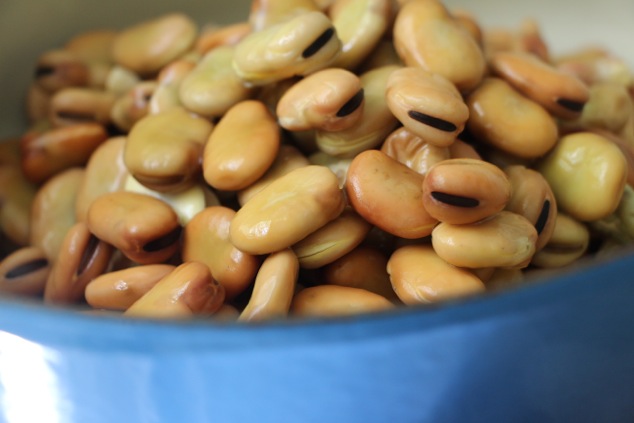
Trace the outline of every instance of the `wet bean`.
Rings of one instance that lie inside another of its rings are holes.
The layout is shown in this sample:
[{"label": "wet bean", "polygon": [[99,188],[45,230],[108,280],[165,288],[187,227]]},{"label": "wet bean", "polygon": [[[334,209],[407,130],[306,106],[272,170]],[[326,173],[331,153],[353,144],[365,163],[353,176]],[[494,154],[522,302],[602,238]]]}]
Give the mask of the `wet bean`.
[{"label": "wet bean", "polygon": [[567,266],[573,264],[587,252],[590,240],[590,233],[586,225],[571,217],[562,213],[558,213],[556,217],[555,225],[553,233],[548,243],[532,257],[531,264],[537,267],[544,268],[558,268]]},{"label": "wet bean", "polygon": [[158,87],[156,81],[142,81],[135,85],[125,94],[117,98],[110,112],[110,118],[117,128],[125,133],[129,133],[138,121],[145,117],[149,112],[150,102]]},{"label": "wet bean", "polygon": [[79,123],[95,122],[105,126],[109,124],[111,112],[116,99],[114,94],[106,91],[87,88],[78,88],[72,87],[59,90],[51,99],[49,113],[49,118],[54,127],[61,127],[75,125]]},{"label": "wet bean", "polygon": [[11,294],[23,296],[41,296],[44,291],[45,284],[51,267],[48,259],[41,248],[37,247],[24,247],[14,251],[0,261],[0,293],[5,294]]},{"label": "wet bean", "polygon": [[291,306],[291,314],[295,316],[308,317],[323,317],[348,316],[373,312],[380,312],[389,310],[395,308],[394,304],[385,298],[375,293],[360,288],[332,285],[318,285],[301,290],[294,297]]},{"label": "wet bean", "polygon": [[240,22],[224,26],[210,26],[203,28],[197,39],[195,48],[198,53],[203,56],[213,49],[223,46],[234,46],[253,30],[251,26],[248,22]]},{"label": "wet bean", "polygon": [[20,246],[25,246],[29,244],[30,232],[30,217],[33,203],[38,187],[26,179],[19,166],[15,165],[4,164],[0,166],[0,230],[8,239]]}]

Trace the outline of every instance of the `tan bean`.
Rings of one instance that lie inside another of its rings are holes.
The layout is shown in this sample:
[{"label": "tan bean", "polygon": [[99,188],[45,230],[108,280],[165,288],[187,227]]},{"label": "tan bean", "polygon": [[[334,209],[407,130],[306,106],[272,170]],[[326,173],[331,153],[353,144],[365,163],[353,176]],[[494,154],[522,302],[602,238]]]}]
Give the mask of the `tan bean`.
[{"label": "tan bean", "polygon": [[384,39],[379,42],[373,51],[369,53],[368,57],[358,66],[357,70],[360,75],[370,70],[386,66],[395,66],[402,67],[404,64],[398,55],[394,46],[391,40],[386,40]]},{"label": "tan bean", "polygon": [[511,196],[511,184],[502,170],[496,166],[484,161],[476,159],[449,159],[438,163],[429,169],[422,184],[422,203],[429,215],[442,222],[450,223],[455,225],[473,223],[491,216],[504,209]]},{"label": "tan bean", "polygon": [[333,285],[319,285],[303,289],[294,296],[291,306],[291,314],[295,316],[308,317],[325,317],[348,316],[370,313],[376,313],[394,309],[395,305],[385,298],[377,294],[363,289]]},{"label": "tan bean", "polygon": [[183,55],[193,48],[197,35],[197,26],[192,19],[182,13],[170,13],[129,27],[119,32],[113,43],[112,50],[113,59],[116,63],[133,71],[142,76],[154,75],[164,66]]},{"label": "tan bean", "polygon": [[197,64],[194,69],[185,76],[179,88],[179,99],[187,109],[200,115],[208,117],[219,117],[225,114],[232,106],[251,97],[254,89],[245,86],[232,66],[235,50],[233,46],[222,46],[214,49],[205,55]]},{"label": "tan bean", "polygon": [[200,176],[203,147],[214,125],[205,119],[192,115],[179,108],[159,114],[145,116],[133,127],[129,134],[124,154],[124,160],[131,174],[144,185],[154,190],[168,192],[178,191],[192,185],[196,177]]},{"label": "tan bean", "polygon": [[126,133],[130,132],[136,123],[146,116],[149,112],[150,102],[158,87],[156,81],[142,81],[135,85],[125,94],[117,98],[110,112],[110,118],[117,128]]},{"label": "tan bean", "polygon": [[546,108],[549,112],[562,119],[574,119],[579,117],[589,97],[589,91],[587,87],[582,81],[570,74],[561,71],[532,54],[516,52],[500,52],[493,55],[490,60],[491,67],[494,73],[508,81],[513,87],[526,96]]},{"label": "tan bean", "polygon": [[56,259],[67,232],[76,223],[75,206],[78,192],[85,174],[85,170],[81,168],[70,168],[52,177],[43,184],[37,192],[33,200],[30,218],[30,245],[41,248],[47,258],[52,264]]},{"label": "tan bean", "polygon": [[361,118],[364,105],[364,95],[359,77],[349,71],[338,68],[329,68],[314,73],[299,81],[284,93],[277,104],[276,112],[280,126],[290,131],[307,130],[313,128],[326,131],[337,131],[349,128]]},{"label": "tan bean", "polygon": [[293,18],[252,33],[248,35],[239,42],[236,47],[233,63],[234,68],[237,73],[246,83],[254,85],[262,85],[281,80],[297,75],[306,75],[329,66],[341,50],[341,42],[337,36],[329,18],[321,12],[314,11],[300,14]]},{"label": "tan bean", "polygon": [[70,87],[59,90],[51,99],[49,114],[49,118],[54,127],[60,127],[74,125],[80,123],[95,122],[107,126],[110,122],[110,114],[116,99],[114,94],[106,91],[88,88],[82,88]]},{"label": "tan bean", "polygon": [[25,296],[39,296],[43,293],[47,278],[50,271],[50,263],[41,248],[37,247],[24,247],[14,251],[0,261],[0,293],[5,294],[11,294]]},{"label": "tan bean", "polygon": [[399,122],[390,111],[385,102],[385,91],[389,75],[399,67],[395,66],[387,66],[366,72],[360,78],[362,87],[364,91],[365,102],[361,116],[354,125],[344,130],[334,132],[326,131],[316,131],[316,142],[319,149],[324,152],[335,156],[352,157],[363,151],[380,146],[387,135],[391,133]]},{"label": "tan bean", "polygon": [[8,239],[20,246],[25,246],[29,244],[30,232],[30,217],[32,206],[38,187],[26,179],[19,166],[4,164],[0,166],[0,230]]},{"label": "tan bean", "polygon": [[113,250],[112,246],[98,239],[91,234],[85,222],[77,222],[67,232],[60,247],[58,256],[53,264],[47,279],[44,294],[45,303],[62,304],[70,304],[84,301],[84,292],[88,283],[107,269]]},{"label": "tan bean", "polygon": [[85,165],[94,151],[109,137],[103,125],[96,123],[84,123],[70,126],[52,129],[41,132],[27,133],[21,140],[22,162],[22,170],[29,181],[36,183],[43,182],[59,172],[72,167]]},{"label": "tan bean", "polygon": [[442,222],[432,231],[432,245],[437,254],[444,260],[458,267],[473,268],[500,267],[505,268],[523,268],[527,266],[534,254],[538,235],[534,225],[521,215],[507,211],[502,211],[486,219],[471,224],[457,225]]},{"label": "tan bean", "polygon": [[478,22],[474,14],[467,10],[459,8],[457,8],[450,11],[451,14],[456,22],[460,24],[474,39],[478,45],[482,48],[484,41],[484,37],[482,28]]},{"label": "tan bean", "polygon": [[385,253],[377,248],[369,247],[363,245],[354,249],[345,255],[324,267],[323,272],[324,282],[328,284],[364,289],[382,296],[393,302],[398,302],[398,298],[395,293],[392,287],[387,269],[388,258]]},{"label": "tan bean", "polygon": [[412,170],[378,150],[368,150],[356,156],[350,166],[345,187],[350,203],[357,213],[369,222],[387,232],[397,236],[409,239],[421,238],[430,234],[437,220],[429,215],[423,206],[422,199],[422,185],[424,176]]},{"label": "tan bean", "polygon": [[329,9],[329,15],[336,31],[342,43],[341,52],[332,66],[353,70],[368,56],[390,28],[393,19],[392,3],[388,0],[336,0]]},{"label": "tan bean", "polygon": [[310,12],[320,11],[314,1],[310,0],[256,0],[251,3],[251,7],[248,18],[248,21],[253,31],[260,31],[274,25],[282,23],[302,14]]},{"label": "tan bean", "polygon": [[448,147],[440,147],[425,141],[420,137],[414,134],[405,127],[401,127],[389,135],[381,147],[381,151],[396,160],[422,175],[426,174],[430,167],[443,160],[449,159],[450,155],[450,151]]},{"label": "tan bean", "polygon": [[469,115],[469,110],[462,97],[452,82],[439,74],[435,74],[418,67],[404,67],[391,73],[389,77],[385,95],[388,107],[399,121],[409,130],[423,139],[427,142],[440,147],[446,147],[452,144],[456,138],[463,130]]},{"label": "tan bean", "polygon": [[236,212],[229,208],[222,206],[213,206],[207,208],[195,215],[185,227],[183,237],[182,257],[184,261],[196,261],[206,264],[217,281],[224,286],[227,299],[232,299],[247,289],[254,279],[260,263],[259,258],[251,254],[241,251],[232,244],[229,237],[229,229]]},{"label": "tan bean", "polygon": [[400,300],[407,305],[413,305],[438,302],[460,298],[478,294],[484,291],[485,287],[481,280],[472,273],[466,270],[452,265],[443,260],[430,245],[413,245],[399,248],[391,254],[387,265],[387,269],[393,288]]},{"label": "tan bean", "polygon": [[53,93],[65,87],[79,87],[89,85],[90,77],[90,69],[87,63],[75,54],[69,51],[61,50],[53,50],[45,53],[39,58],[35,66],[35,82],[48,93]]},{"label": "tan bean", "polygon": [[341,214],[346,204],[343,192],[339,186],[337,177],[327,167],[311,165],[296,169],[275,180],[250,199],[237,213],[231,223],[230,232],[231,242],[240,250],[253,254],[264,254],[284,249],[296,243]]},{"label": "tan bean", "polygon": [[487,52],[489,57],[497,52],[521,52],[533,54],[546,62],[550,62],[551,60],[549,48],[542,35],[538,24],[533,18],[525,18],[517,29],[510,30],[505,28],[488,28],[484,31],[483,40],[484,50]]},{"label": "tan bean", "polygon": [[292,250],[297,255],[301,268],[313,269],[322,267],[338,259],[356,247],[364,240],[370,229],[371,225],[351,209],[346,209],[337,217],[308,236],[292,246]]},{"label": "tan bean", "polygon": [[64,50],[71,52],[87,62],[97,62],[110,63],[112,60],[112,46],[117,34],[117,30],[105,29],[96,29],[82,32],[74,36],[65,43]]},{"label": "tan bean", "polygon": [[148,113],[153,114],[157,114],[168,111],[175,108],[184,107],[180,97],[180,86],[185,78],[194,68],[197,64],[189,60],[182,59],[171,63],[163,68],[160,72],[157,78],[157,84],[152,93],[148,106]]},{"label": "tan bean", "polygon": [[29,86],[26,98],[26,110],[28,119],[30,124],[35,124],[36,122],[48,119],[50,105],[52,94],[47,91],[35,82],[32,82]]},{"label": "tan bean", "polygon": [[310,164],[326,166],[338,177],[340,186],[344,186],[345,184],[346,177],[352,158],[333,156],[323,152],[317,151],[308,157]]},{"label": "tan bean", "polygon": [[264,175],[255,182],[237,193],[237,198],[240,205],[244,205],[254,195],[276,179],[297,168],[308,166],[311,162],[294,146],[286,144],[282,144],[274,161]]},{"label": "tan bean", "polygon": [[622,58],[615,55],[604,48],[598,47],[588,47],[557,58],[555,62],[556,66],[561,70],[576,76],[587,84],[590,85],[600,82],[611,82],[626,85],[631,85],[634,80],[629,64]]},{"label": "tan bean", "polygon": [[257,321],[274,319],[285,317],[288,313],[293,297],[299,272],[299,262],[292,250],[286,249],[271,254],[265,258],[257,274],[251,296],[248,303],[237,319],[241,321]]},{"label": "tan bean", "polygon": [[469,107],[470,115],[467,127],[478,139],[503,151],[522,158],[536,158],[542,156],[552,149],[558,140],[559,132],[555,121],[542,106],[523,96],[512,88],[506,81],[496,78],[486,78],[478,88],[467,97],[466,102]]},{"label": "tan bean", "polygon": [[155,284],[174,270],[176,266],[165,264],[151,264],[131,267],[116,271],[105,273],[97,277],[87,284],[85,291],[85,297],[87,302],[94,308],[110,310],[125,310],[129,307],[151,289]]},{"label": "tan bean", "polygon": [[532,265],[542,268],[556,268],[568,266],[586,254],[590,240],[590,233],[586,225],[571,217],[562,213],[558,213],[556,217],[555,227],[552,235],[548,243],[539,251],[534,256],[531,262]]},{"label": "tan bean", "polygon": [[199,315],[212,315],[222,306],[224,299],[224,288],[217,283],[205,265],[197,262],[188,262],[179,266],[160,280],[146,293],[126,310],[124,315],[136,317],[176,319],[181,318],[189,318]]},{"label": "tan bean", "polygon": [[454,159],[459,158],[477,159],[482,160],[482,157],[474,147],[474,146],[458,138],[452,144],[449,148],[450,158]]},{"label": "tan bean", "polygon": [[196,42],[196,51],[203,56],[210,51],[221,46],[234,46],[253,30],[251,26],[248,22],[239,22],[223,26],[209,26],[203,29],[199,35]]},{"label": "tan bean", "polygon": [[176,253],[180,245],[179,241],[181,230],[176,213],[167,203],[147,195],[122,191],[102,195],[95,199],[89,208],[86,221],[90,230],[95,236],[119,249],[130,259],[141,264],[150,264],[161,263],[167,260]]},{"label": "tan bean", "polygon": [[203,171],[204,177],[208,184],[219,190],[238,190],[246,188],[263,176],[273,163],[279,150],[280,142],[280,132],[275,118],[261,101],[254,100],[245,100],[230,108],[212,131],[204,148],[203,157]]},{"label": "tan bean", "polygon": [[468,92],[477,86],[485,74],[486,64],[482,50],[470,33],[457,21],[453,19],[443,4],[438,0],[416,0],[406,2],[400,9],[396,17],[393,34],[395,47],[399,55],[407,66],[418,66],[430,72],[441,75],[456,85],[461,92]]},{"label": "tan bean", "polygon": [[600,128],[617,134],[623,129],[634,114],[634,100],[630,95],[626,86],[612,82],[599,82],[590,86],[589,99],[584,108],[578,121],[579,126],[587,129],[592,128]]},{"label": "tan bean", "polygon": [[512,212],[519,214],[525,217],[534,225],[538,235],[538,239],[536,245],[536,252],[544,247],[552,235],[554,229],[557,212],[557,202],[550,186],[546,180],[539,172],[520,165],[506,167],[504,171],[508,178],[511,185],[511,195],[505,209]]},{"label": "tan bean", "polygon": [[587,132],[580,132],[562,137],[552,151],[539,163],[537,170],[543,175],[550,185],[557,201],[558,208],[572,217],[581,221],[591,221],[600,219],[609,215],[615,211],[621,198],[626,181],[628,172],[627,162],[619,147],[603,136]]},{"label": "tan bean", "polygon": [[521,269],[495,269],[493,273],[488,280],[485,281],[486,290],[493,291],[514,288],[526,282],[524,271]]}]

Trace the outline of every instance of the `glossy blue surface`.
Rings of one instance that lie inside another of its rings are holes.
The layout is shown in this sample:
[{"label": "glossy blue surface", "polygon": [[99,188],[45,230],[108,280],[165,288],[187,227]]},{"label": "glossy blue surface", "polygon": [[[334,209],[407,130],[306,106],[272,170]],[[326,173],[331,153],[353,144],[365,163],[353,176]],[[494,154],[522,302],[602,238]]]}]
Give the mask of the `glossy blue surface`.
[{"label": "glossy blue surface", "polygon": [[294,322],[253,326],[229,324],[151,322],[85,315],[23,303],[0,302],[0,421],[5,422],[369,422],[634,422],[634,256],[630,255],[598,267],[592,266],[549,282],[536,284],[514,291],[429,309],[408,309],[389,314],[334,321]]}]

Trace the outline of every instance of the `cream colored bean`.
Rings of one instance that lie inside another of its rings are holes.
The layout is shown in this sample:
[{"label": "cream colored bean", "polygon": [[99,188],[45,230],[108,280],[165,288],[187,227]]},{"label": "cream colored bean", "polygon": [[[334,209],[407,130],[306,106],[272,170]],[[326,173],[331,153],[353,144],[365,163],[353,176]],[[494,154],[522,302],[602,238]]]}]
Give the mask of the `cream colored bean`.
[{"label": "cream colored bean", "polygon": [[307,130],[312,128],[327,131],[337,131],[347,129],[353,125],[361,118],[364,105],[364,95],[359,77],[347,70],[336,68],[329,68],[314,73],[299,81],[284,93],[277,104],[276,113],[280,126],[290,131]]},{"label": "cream colored bean", "polygon": [[278,126],[275,118],[261,101],[254,100],[245,100],[230,108],[218,123],[209,137],[203,151],[203,172],[205,180],[213,187],[220,190],[238,190],[246,188],[261,178],[273,163],[279,150],[280,142],[280,135]]},{"label": "cream colored bean", "polygon": [[388,0],[336,0],[329,9],[329,15],[336,31],[342,43],[341,52],[332,66],[353,70],[368,56],[379,42],[386,34],[391,26],[393,18],[392,3]]},{"label": "cream colored bean", "polygon": [[393,302],[398,303],[399,301],[392,287],[387,269],[388,258],[384,252],[377,248],[370,247],[361,245],[323,268],[323,274],[324,282],[328,284],[364,289],[382,296]]},{"label": "cream colored bean", "polygon": [[152,264],[164,262],[174,255],[180,246],[179,240],[181,231],[177,215],[168,204],[151,196],[129,192],[120,191],[101,195],[94,200],[89,208],[86,221],[91,232],[97,237],[121,250],[128,258],[140,264]]},{"label": "cream colored bean", "polygon": [[615,211],[621,198],[627,177],[627,161],[617,146],[605,137],[590,132],[582,132],[564,136],[559,141],[557,145],[540,163],[537,169],[546,179],[550,185],[557,201],[558,209],[574,218],[584,222],[597,220],[607,216]]},{"label": "cream colored bean", "polygon": [[463,93],[470,91],[478,85],[485,74],[486,66],[484,55],[480,47],[468,31],[457,21],[453,19],[443,4],[438,0],[413,0],[406,3],[401,7],[396,17],[393,34],[395,47],[399,55],[407,66],[418,66],[430,72],[442,75],[454,84]]},{"label": "cream colored bean", "polygon": [[27,180],[18,165],[14,164],[4,164],[0,166],[0,230],[8,239],[20,246],[25,246],[29,244],[31,222],[30,217],[33,203],[38,187],[38,186]]},{"label": "cream colored bean", "polygon": [[452,144],[456,138],[463,130],[469,115],[469,110],[453,83],[441,75],[432,73],[418,67],[404,67],[391,73],[389,77],[385,95],[388,107],[399,121],[409,130],[426,141],[439,147],[446,147]]},{"label": "cream colored bean", "polygon": [[396,160],[422,175],[426,174],[430,167],[441,161],[446,160],[450,158],[450,151],[448,147],[440,147],[425,141],[420,137],[414,134],[405,127],[401,127],[389,135],[381,147],[381,151]]},{"label": "cream colored bean", "polygon": [[339,186],[337,177],[327,167],[311,165],[296,169],[275,180],[254,196],[239,210],[231,223],[230,233],[231,242],[240,250],[253,254],[264,254],[288,248],[340,215],[344,208],[345,200],[343,192]]},{"label": "cream colored bean", "polygon": [[241,321],[257,321],[277,319],[287,316],[295,291],[299,270],[299,262],[292,250],[287,249],[271,254],[265,258],[257,274],[251,296],[248,303],[237,319]]},{"label": "cream colored bean", "polygon": [[507,211],[502,211],[486,219],[475,223],[463,225],[456,225],[442,222],[433,229],[432,236],[432,245],[437,254],[444,260],[458,267],[471,268],[499,267],[506,268],[523,268],[527,266],[534,254],[538,235],[534,225],[521,215]]},{"label": "cream colored bean", "polygon": [[83,302],[85,289],[87,285],[91,280],[100,275],[107,269],[113,250],[112,246],[98,239],[91,234],[85,222],[77,222],[67,232],[60,247],[58,256],[53,264],[47,279],[44,294],[44,302],[54,304],[70,304]]},{"label": "cream colored bean", "polygon": [[213,49],[223,46],[234,46],[239,42],[247,35],[253,31],[250,23],[246,22],[239,22],[223,26],[210,26],[203,28],[196,42],[196,51],[202,56],[203,56]]},{"label": "cream colored bean", "polygon": [[137,122],[144,118],[149,112],[149,106],[151,99],[154,95],[158,87],[156,81],[153,80],[149,81],[142,81],[135,85],[125,94],[117,98],[110,112],[110,118],[117,128],[125,133],[129,133]]},{"label": "cream colored bean", "polygon": [[590,240],[590,233],[586,225],[571,217],[562,213],[558,213],[555,224],[555,228],[549,241],[540,251],[536,253],[532,259],[531,264],[541,268],[558,268],[570,265],[586,254]]},{"label": "cream colored bean", "polygon": [[589,97],[589,91],[586,85],[573,75],[561,71],[532,54],[516,52],[500,52],[493,55],[490,61],[493,72],[508,81],[513,87],[526,96],[541,105],[554,115],[563,119],[575,119],[579,117]]},{"label": "cream colored bean", "polygon": [[413,245],[400,247],[391,254],[387,265],[387,269],[393,288],[400,300],[407,305],[413,305],[446,301],[478,294],[484,291],[485,287],[480,279],[470,272],[452,265],[443,260],[430,245]]},{"label": "cream colored bean", "polygon": [[134,72],[128,69],[118,65],[114,65],[110,70],[106,78],[104,90],[118,96],[124,95],[141,82],[141,78]]},{"label": "cream colored bean", "polygon": [[197,35],[197,26],[192,19],[182,13],[170,13],[129,27],[120,32],[113,42],[112,51],[113,58],[116,63],[133,71],[142,76],[151,76],[155,74],[164,66],[185,54],[193,48]]},{"label": "cream colored bean", "polygon": [[85,170],[81,168],[71,168],[56,175],[47,180],[40,188],[34,197],[31,211],[30,236],[29,245],[41,248],[48,260],[52,263],[56,260],[67,232],[76,223],[75,208],[77,196],[85,174]]},{"label": "cream colored bean", "polygon": [[437,220],[429,215],[423,206],[422,199],[423,194],[422,187],[424,177],[383,153],[377,150],[368,150],[356,156],[350,166],[345,187],[350,203],[357,213],[369,222],[387,232],[400,237],[410,239],[422,238],[430,234],[433,228],[437,224]]},{"label": "cream colored bean", "polygon": [[236,47],[233,63],[234,68],[238,75],[246,82],[253,85],[262,85],[288,78],[297,75],[306,75],[327,67],[332,63],[341,50],[341,42],[338,38],[329,18],[321,12],[314,11],[303,13],[288,20],[248,35],[239,42]]},{"label": "cream colored bean", "polygon": [[519,214],[527,218],[535,227],[539,236],[536,245],[536,252],[544,247],[552,235],[554,229],[557,212],[557,202],[550,186],[546,180],[539,172],[520,165],[506,167],[504,171],[508,178],[511,185],[511,195],[505,209],[512,212]]},{"label": "cream colored bean", "polygon": [[94,151],[108,138],[107,132],[103,126],[97,123],[84,123],[70,126],[52,129],[41,132],[28,133],[21,139],[22,163],[22,168],[27,179],[35,183],[42,183],[61,171],[72,167],[85,165]]},{"label": "cream colored bean", "polygon": [[236,212],[228,207],[220,206],[211,206],[196,214],[185,227],[183,237],[182,257],[184,261],[196,261],[206,264],[215,278],[225,289],[227,299],[233,299],[247,289],[254,279],[260,263],[258,257],[240,250],[231,243],[229,236],[230,225],[235,216]]},{"label": "cream colored bean", "polygon": [[293,299],[291,306],[291,314],[295,316],[306,317],[325,317],[348,316],[370,313],[375,313],[390,310],[396,307],[389,300],[377,294],[363,289],[333,285],[320,285],[312,287],[306,288],[298,292]]},{"label": "cream colored bean", "polygon": [[381,145],[387,135],[393,131],[398,122],[387,106],[385,100],[385,91],[389,76],[398,66],[387,66],[366,72],[360,77],[362,87],[364,91],[365,101],[361,118],[352,126],[344,130],[334,132],[316,131],[316,142],[319,149],[324,152],[334,156],[351,157],[365,150],[375,148]]},{"label": "cream colored bean", "polygon": [[60,127],[74,125],[78,123],[95,122],[104,125],[108,125],[110,121],[111,110],[115,102],[116,98],[114,94],[106,91],[87,88],[78,88],[72,87],[59,90],[51,99],[49,114],[49,118],[54,127]]},{"label": "cream colored bean", "polygon": [[339,157],[330,155],[321,151],[317,151],[308,157],[310,164],[325,166],[329,168],[336,175],[339,180],[339,184],[343,187],[345,184],[347,174],[352,158]]},{"label": "cream colored bean", "polygon": [[201,172],[203,146],[211,133],[213,126],[208,120],[194,116],[181,109],[175,109],[159,114],[146,116],[137,123],[129,133],[124,154],[124,160],[131,174],[141,183],[151,189],[159,191],[170,192],[181,190],[192,185]]},{"label": "cream colored bean", "polygon": [[496,166],[484,161],[475,159],[449,159],[438,163],[429,169],[422,184],[422,203],[429,215],[442,222],[454,224],[464,224],[473,223],[491,216],[504,209],[511,196],[511,184],[502,170]]},{"label": "cream colored bean", "polygon": [[24,296],[39,296],[43,293],[47,278],[50,271],[50,263],[41,248],[37,247],[24,247],[14,251],[5,257],[0,262],[0,293]]},{"label": "cream colored bean", "polygon": [[297,16],[310,12],[319,12],[320,10],[313,0],[277,0],[273,1],[267,0],[256,0],[251,3],[251,7],[248,18],[248,21],[253,31],[260,31],[269,27],[275,25],[285,22]]},{"label": "cream colored bean", "polygon": [[512,88],[508,83],[501,79],[495,78],[486,78],[478,88],[467,97],[466,101],[469,108],[470,116],[467,127],[478,139],[503,151],[522,158],[535,158],[543,156],[555,146],[559,136],[559,132],[556,122],[542,106],[523,96]]},{"label": "cream colored bean", "polygon": [[578,124],[587,129],[592,128],[604,129],[617,134],[622,131],[634,113],[634,100],[630,95],[626,86],[612,82],[599,82],[590,86],[589,99],[584,108],[578,121]]},{"label": "cream colored bean", "polygon": [[604,48],[598,47],[588,47],[557,58],[555,62],[556,66],[561,70],[576,76],[587,84],[592,85],[599,82],[612,82],[629,86],[634,80],[629,64],[624,59],[613,54]]},{"label": "cream colored bean", "polygon": [[230,46],[223,46],[214,49],[205,55],[188,75],[184,77],[179,89],[179,97],[184,106],[189,110],[205,117],[219,117],[226,113],[232,106],[251,97],[254,89],[246,87],[232,66],[235,48]]},{"label": "cream colored bean", "polygon": [[379,42],[375,48],[359,66],[357,70],[360,75],[370,70],[386,66],[395,66],[402,67],[404,64],[398,55],[394,46],[391,40],[386,40],[384,39]]},{"label": "cream colored bean", "polygon": [[105,273],[97,277],[88,283],[85,290],[85,297],[87,302],[93,307],[99,309],[124,311],[138,300],[163,278],[174,270],[176,266],[165,264],[152,264],[148,265],[136,266],[116,271]]},{"label": "cream colored bean", "polygon": [[302,268],[313,269],[322,267],[338,259],[356,247],[364,240],[370,229],[371,225],[351,209],[346,209],[336,218],[292,246],[292,250],[296,255]]},{"label": "cream colored bean", "polygon": [[148,113],[153,114],[157,114],[171,110],[180,107],[184,107],[180,97],[180,87],[183,81],[189,73],[193,70],[196,65],[193,61],[182,59],[171,63],[162,69],[157,78],[157,85],[153,92],[148,105]]},{"label": "cream colored bean", "polygon": [[197,315],[212,315],[222,306],[224,299],[224,288],[216,282],[205,265],[197,262],[188,262],[179,266],[159,281],[144,295],[125,311],[124,315],[135,317],[176,319],[193,317]]}]

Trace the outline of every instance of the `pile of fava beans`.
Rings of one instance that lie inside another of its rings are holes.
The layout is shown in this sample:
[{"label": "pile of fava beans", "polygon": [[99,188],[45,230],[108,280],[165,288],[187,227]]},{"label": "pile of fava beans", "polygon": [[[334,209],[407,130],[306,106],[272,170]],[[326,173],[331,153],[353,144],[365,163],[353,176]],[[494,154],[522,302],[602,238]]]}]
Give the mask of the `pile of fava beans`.
[{"label": "pile of fava beans", "polygon": [[569,55],[553,57],[536,21],[528,18],[515,28],[485,29],[470,12],[448,9],[440,0],[255,0],[245,21],[224,26],[200,26],[191,17],[175,12],[117,30],[98,29],[76,35],[63,46],[40,54],[26,98],[29,128],[0,144],[0,221],[3,249],[0,265],[0,295],[36,297],[47,304],[77,306],[79,311],[153,318],[193,318],[252,321],[301,316],[342,316],[452,300],[528,282],[540,271],[573,266],[581,259],[615,253],[634,239],[634,78],[626,62],[607,49],[582,47]]}]

